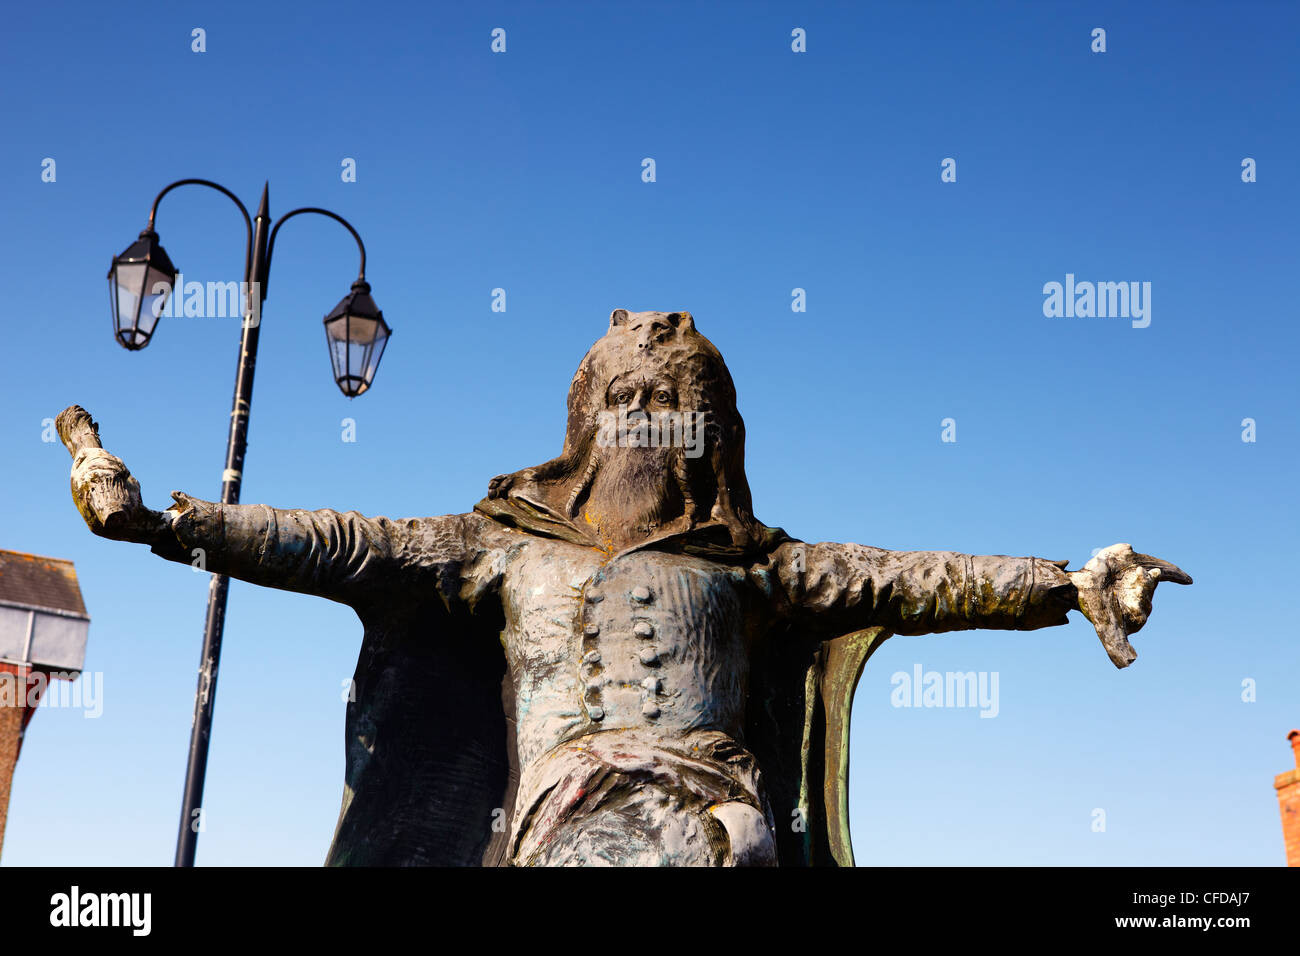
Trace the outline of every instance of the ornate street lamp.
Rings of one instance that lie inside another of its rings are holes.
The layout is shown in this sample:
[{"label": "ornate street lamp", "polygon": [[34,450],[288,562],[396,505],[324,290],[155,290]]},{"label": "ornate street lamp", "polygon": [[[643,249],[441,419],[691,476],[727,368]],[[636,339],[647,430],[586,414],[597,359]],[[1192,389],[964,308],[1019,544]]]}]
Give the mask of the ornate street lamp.
[{"label": "ornate street lamp", "polygon": [[[221,499],[223,504],[238,504],[241,489],[262,305],[265,301],[276,234],[285,221],[304,213],[322,214],[346,226],[360,249],[360,272],[350,294],[324,319],[336,384],[349,399],[369,390],[391,330],[371,297],[365,277],[366,252],[358,232],[338,214],[311,206],[293,210],[271,225],[268,188],[264,188],[256,217],[250,217],[244,204],[226,188],[205,179],[184,179],[168,185],[154,200],[147,226],[135,243],[113,261],[108,276],[112,298],[115,337],[126,349],[139,350],[150,342],[169,295],[173,294],[177,273],[153,229],[159,201],[171,190],[184,185],[200,185],[220,191],[237,205],[245,221],[247,237],[244,274],[246,297]],[[192,867],[196,848],[229,581],[225,575],[212,575],[175,864]]]},{"label": "ornate street lamp", "polygon": [[352,291],[323,319],[336,382],[343,393],[351,398],[360,395],[370,387],[391,331],[371,296],[369,284],[360,278],[352,286]]},{"label": "ornate street lamp", "polygon": [[148,344],[175,283],[177,272],[152,228],[146,228],[135,242],[112,261],[108,275],[115,337],[127,350],[139,350]]},{"label": "ornate street lamp", "polygon": [[336,383],[344,395],[353,398],[367,391],[371,386],[391,330],[370,294],[371,288],[366,279],[366,251],[360,236],[348,222],[328,210],[314,207],[304,207],[285,214],[276,224],[270,235],[267,257],[269,266],[278,229],[292,217],[305,213],[322,215],[336,220],[347,228],[357,243],[360,255],[359,273],[348,294],[326,315],[324,322],[331,364]]}]

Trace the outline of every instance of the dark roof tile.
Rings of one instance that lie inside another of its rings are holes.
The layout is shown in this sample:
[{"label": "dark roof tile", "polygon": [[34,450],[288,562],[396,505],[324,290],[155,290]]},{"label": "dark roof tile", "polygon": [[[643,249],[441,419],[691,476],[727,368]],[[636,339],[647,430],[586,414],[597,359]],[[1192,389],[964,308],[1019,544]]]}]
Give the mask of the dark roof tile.
[{"label": "dark roof tile", "polygon": [[0,549],[0,604],[12,602],[25,605],[64,611],[87,616],[73,563],[68,560],[41,556]]}]

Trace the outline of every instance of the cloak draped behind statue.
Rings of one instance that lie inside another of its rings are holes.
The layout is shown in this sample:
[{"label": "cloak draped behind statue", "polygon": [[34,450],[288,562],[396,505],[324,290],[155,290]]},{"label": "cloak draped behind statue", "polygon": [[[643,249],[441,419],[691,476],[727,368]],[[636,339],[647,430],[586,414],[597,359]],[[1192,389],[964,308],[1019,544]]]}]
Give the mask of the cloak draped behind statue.
[{"label": "cloak draped behind statue", "polygon": [[[503,613],[491,600],[461,609],[432,596],[395,616],[391,604],[381,609],[356,608],[366,628],[348,712],[346,789],[327,865],[503,865],[519,780],[515,740],[515,696],[502,645]],[[600,461],[597,420],[612,380],[629,370],[670,372],[680,385],[679,405],[702,415],[705,454],[694,461],[675,449],[673,468],[683,512],[639,547],[689,554],[725,564],[761,568],[788,536],[755,520],[744,470],[744,430],[730,376],[717,349],[695,330],[690,314],[614,310],[609,331],[585,356],[570,387],[566,439],[562,454],[551,462],[495,479],[475,512],[527,534],[601,548],[591,529],[575,519]],[[777,632],[755,643],[742,744],[757,758],[772,811],[780,866],[853,865],[847,811],[849,727],[854,690],[867,659],[889,635],[878,627],[827,638]]]}]

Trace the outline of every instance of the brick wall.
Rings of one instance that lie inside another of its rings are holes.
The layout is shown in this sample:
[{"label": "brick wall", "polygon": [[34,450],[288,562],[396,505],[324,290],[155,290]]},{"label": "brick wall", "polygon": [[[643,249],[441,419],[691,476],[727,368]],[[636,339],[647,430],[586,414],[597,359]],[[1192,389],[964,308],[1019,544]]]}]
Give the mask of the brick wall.
[{"label": "brick wall", "polygon": [[15,765],[21,745],[22,735],[26,721],[26,680],[27,668],[20,665],[0,664],[0,680],[5,686],[0,686],[0,852],[2,852],[5,827]]}]

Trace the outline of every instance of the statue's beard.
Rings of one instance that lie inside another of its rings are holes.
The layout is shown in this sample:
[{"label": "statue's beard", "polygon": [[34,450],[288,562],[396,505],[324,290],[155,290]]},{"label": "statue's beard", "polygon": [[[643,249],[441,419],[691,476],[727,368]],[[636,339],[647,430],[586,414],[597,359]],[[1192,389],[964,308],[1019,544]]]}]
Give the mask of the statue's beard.
[{"label": "statue's beard", "polygon": [[599,459],[582,512],[582,517],[608,549],[619,550],[653,535],[683,515],[683,498],[673,474],[671,449],[647,447],[609,447],[600,449]]}]

